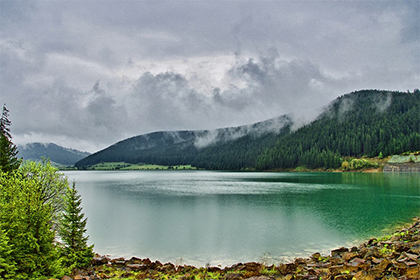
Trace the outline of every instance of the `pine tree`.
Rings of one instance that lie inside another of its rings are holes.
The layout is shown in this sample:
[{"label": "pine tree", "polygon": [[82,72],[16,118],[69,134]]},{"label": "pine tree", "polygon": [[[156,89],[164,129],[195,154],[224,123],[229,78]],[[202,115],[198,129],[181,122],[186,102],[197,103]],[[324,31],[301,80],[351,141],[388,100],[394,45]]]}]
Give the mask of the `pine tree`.
[{"label": "pine tree", "polygon": [[93,245],[87,246],[88,236],[85,236],[87,219],[84,216],[81,205],[82,200],[75,187],[75,182],[68,191],[66,198],[66,206],[60,223],[59,234],[62,240],[63,244],[62,252],[64,265],[71,270],[75,268],[83,268],[89,265],[93,257]]},{"label": "pine tree", "polygon": [[5,103],[2,110],[2,114],[0,120],[0,170],[6,172],[10,171],[15,170],[19,167],[20,163],[16,156],[18,152],[16,146],[12,143],[11,139],[10,128],[11,122],[8,118],[9,114],[9,110],[7,109]]}]

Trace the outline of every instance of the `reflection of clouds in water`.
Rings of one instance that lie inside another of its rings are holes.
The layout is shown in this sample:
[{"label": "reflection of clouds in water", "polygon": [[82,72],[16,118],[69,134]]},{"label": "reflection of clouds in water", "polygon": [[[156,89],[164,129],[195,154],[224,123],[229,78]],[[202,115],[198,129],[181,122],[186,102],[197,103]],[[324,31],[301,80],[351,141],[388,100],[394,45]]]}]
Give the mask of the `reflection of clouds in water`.
[{"label": "reflection of clouds in water", "polygon": [[[137,184],[124,186],[124,189],[131,192],[148,193],[154,193],[163,196],[196,196],[219,195],[238,195],[277,194],[310,193],[322,190],[332,189],[336,189],[338,186],[320,185],[305,185],[294,183],[262,183],[250,182],[246,183],[242,182],[238,182],[229,184],[218,184],[214,182],[200,182],[202,181],[179,184],[163,184],[156,187],[154,184],[159,182],[150,182],[147,184]],[[353,189],[355,186],[348,185],[346,186],[340,185],[340,189]],[[151,188],[148,184],[153,184]]]},{"label": "reflection of clouds in water", "polygon": [[[230,195],[241,194],[239,195],[270,194],[309,193],[322,190],[339,188],[344,189],[355,188],[356,186],[348,184],[344,185],[299,183],[294,181],[298,181],[286,173],[282,181],[282,175],[274,176],[274,181],[269,177],[265,178],[265,175],[260,175],[253,177],[255,175],[247,176],[253,173],[219,173],[215,176],[210,172],[188,172],[184,173],[181,171],[172,172],[174,171],[152,171],[146,175],[139,173],[137,178],[135,173],[129,176],[130,180],[124,182],[115,186],[133,193],[146,194],[152,194],[162,196],[195,196],[218,195]],[[304,181],[311,181],[310,176]],[[302,177],[298,175],[296,178]]]},{"label": "reflection of clouds in water", "polygon": [[[381,180],[366,180],[366,174],[350,174],[352,183],[339,184],[338,180],[347,181],[347,175],[326,174],[257,173],[161,171],[99,172],[66,172],[71,180],[76,179],[78,190],[82,196],[84,211],[88,219],[88,233],[96,251],[102,254],[145,257],[174,262],[182,257],[185,262],[197,265],[209,263],[213,265],[252,261],[257,261],[265,252],[269,252],[273,261],[286,257],[307,256],[315,251],[326,252],[336,247],[351,245],[356,238],[361,239],[374,235],[390,222],[411,219],[410,213],[419,210],[419,199],[408,199],[404,196],[418,198],[419,190],[418,175],[395,176],[399,180],[392,180],[388,174],[382,176],[393,182],[393,189],[398,189],[398,193],[393,193],[391,189],[383,186]],[[310,184],[310,179],[318,183]],[[99,179],[95,184],[93,177]]]}]

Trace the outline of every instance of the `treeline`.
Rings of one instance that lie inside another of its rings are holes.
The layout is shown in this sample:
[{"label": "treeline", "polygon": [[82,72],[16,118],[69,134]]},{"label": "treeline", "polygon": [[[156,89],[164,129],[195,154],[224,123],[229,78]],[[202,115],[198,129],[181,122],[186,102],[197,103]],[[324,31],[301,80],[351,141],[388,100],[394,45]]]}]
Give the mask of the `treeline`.
[{"label": "treeline", "polygon": [[339,168],[343,157],[360,157],[364,156],[371,157],[380,155],[387,156],[393,154],[399,154],[406,151],[415,151],[420,149],[420,92],[409,93],[365,90],[345,95],[334,101],[331,105],[318,119],[290,134],[278,139],[274,148],[265,150],[259,157],[256,167],[261,170],[272,169],[293,168],[299,166],[305,166],[309,168]]},{"label": "treeline", "polygon": [[179,131],[177,132],[156,132],[145,135],[136,136],[119,142],[105,149],[95,153],[77,162],[75,166],[82,169],[88,166],[104,162],[124,162],[134,164],[141,163],[163,165],[169,166],[191,164],[197,153],[197,149],[194,147],[195,131]]},{"label": "treeline", "polygon": [[22,162],[16,157],[17,149],[11,140],[7,107],[3,106],[0,122],[0,279],[45,279],[53,277],[60,278],[65,274],[71,274],[73,269],[83,268],[89,265],[93,257],[92,246],[87,246],[86,221],[81,206],[81,199],[74,186],[70,187],[65,176],[52,167],[48,159],[38,163],[28,161]]},{"label": "treeline", "polygon": [[45,144],[41,143],[30,143],[23,146],[18,146],[18,157],[26,159],[26,160],[39,161],[43,156],[47,156],[52,162],[61,165],[66,165],[70,166],[81,159],[89,155],[89,153],[61,147],[56,145],[52,143]]},{"label": "treeline", "polygon": [[277,139],[283,135],[289,134],[291,124],[287,124],[277,133],[267,132],[260,135],[248,135],[235,140],[220,144],[211,145],[198,151],[197,155],[192,162],[192,165],[198,168],[201,168],[213,170],[230,170],[253,169],[255,168],[259,156],[265,149],[274,148]]},{"label": "treeline", "polygon": [[[288,116],[279,117],[281,128],[274,132],[252,133],[229,140],[229,133],[240,128],[220,129],[217,133],[217,140],[201,149],[195,145],[197,140],[205,138],[208,131],[157,132],[124,140],[108,148],[87,157],[76,163],[77,168],[83,168],[102,162],[117,162],[155,164],[170,166],[177,165],[191,165],[198,168],[218,170],[232,170],[255,169],[260,170],[296,168],[300,166],[312,169],[319,168],[337,168],[341,166],[344,157],[372,157],[380,155],[386,156],[403,152],[420,150],[420,92],[396,92],[373,90],[364,90],[344,95],[333,101],[315,121],[295,131],[291,131],[292,121]],[[253,125],[254,131],[263,131],[263,122]]]},{"label": "treeline", "polygon": [[75,166],[81,169],[100,163],[109,162],[124,162],[133,164],[144,163],[170,166],[177,165],[193,165],[198,168],[213,169],[224,169],[233,170],[255,166],[258,155],[267,147],[273,147],[278,136],[289,132],[291,123],[290,118],[286,116],[281,116],[272,120],[258,123],[248,126],[226,128],[210,131],[206,130],[190,131],[170,131],[156,132],[138,136],[123,140],[105,149],[91,155],[77,162]]},{"label": "treeline", "polygon": [[[198,168],[221,170],[239,170],[245,168],[252,168],[256,165],[258,156],[263,152],[265,148],[274,146],[279,135],[289,133],[290,129],[290,124],[280,130],[280,133],[268,132],[260,134],[247,135],[234,140],[217,142],[202,148],[197,148],[194,143],[197,138],[191,137],[179,143],[161,143],[151,147],[139,150],[138,139],[129,139],[118,143],[106,149],[87,157],[76,163],[76,167],[82,169],[98,163],[109,162],[124,162],[132,164],[136,164],[140,163],[170,166],[179,165],[191,165]],[[164,132],[152,133],[153,137],[159,136],[166,137]],[[181,131],[180,134],[189,133],[193,133],[190,131]]]}]

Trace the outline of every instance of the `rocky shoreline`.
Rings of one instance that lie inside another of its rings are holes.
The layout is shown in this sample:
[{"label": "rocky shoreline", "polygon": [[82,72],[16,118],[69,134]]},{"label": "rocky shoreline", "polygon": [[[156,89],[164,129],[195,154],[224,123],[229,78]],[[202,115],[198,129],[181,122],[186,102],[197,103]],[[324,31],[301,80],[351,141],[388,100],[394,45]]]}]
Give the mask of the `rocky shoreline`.
[{"label": "rocky shoreline", "polygon": [[418,162],[409,162],[405,163],[389,163],[385,164],[383,171],[384,172],[420,172],[420,163]]},{"label": "rocky shoreline", "polygon": [[420,218],[415,217],[412,224],[397,231],[391,235],[380,238],[373,238],[357,247],[348,248],[344,247],[332,250],[330,255],[324,257],[319,253],[314,253],[308,258],[297,258],[293,262],[267,266],[263,264],[254,262],[236,264],[232,266],[223,268],[217,267],[197,267],[186,265],[177,266],[171,263],[162,264],[161,262],[137,258],[126,259],[122,258],[112,259],[105,256],[95,256],[89,269],[74,271],[72,277],[64,276],[61,280],[89,280],[112,279],[180,279],[184,280],[197,279],[219,279],[236,280],[249,279],[253,280],[296,279],[302,280],[306,279],[311,280],[319,279],[350,280],[398,279],[402,280],[411,279],[420,279]]}]

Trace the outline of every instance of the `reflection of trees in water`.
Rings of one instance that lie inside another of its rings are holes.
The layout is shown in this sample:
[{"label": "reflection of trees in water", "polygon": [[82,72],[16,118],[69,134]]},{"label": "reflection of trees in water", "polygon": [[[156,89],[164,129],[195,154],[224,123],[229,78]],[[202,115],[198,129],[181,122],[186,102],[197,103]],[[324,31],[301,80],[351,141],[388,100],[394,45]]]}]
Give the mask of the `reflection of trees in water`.
[{"label": "reflection of trees in water", "polygon": [[[371,236],[377,234],[392,221],[410,220],[419,208],[420,175],[406,174],[324,173],[238,173],[194,171],[190,173],[141,171],[107,173],[109,181],[101,179],[101,172],[85,171],[82,175],[93,174],[86,185],[75,177],[82,195],[86,214],[89,219],[90,235],[97,249],[99,244],[92,237],[100,235],[105,245],[121,246],[132,252],[137,250],[148,257],[152,255],[159,259],[165,259],[170,255],[174,258],[198,259],[194,257],[202,254],[226,259],[236,254],[241,257],[258,251],[257,258],[264,252],[269,252],[274,256],[288,252],[298,252],[313,243],[327,246]],[[90,179],[97,177],[98,183]]]}]

